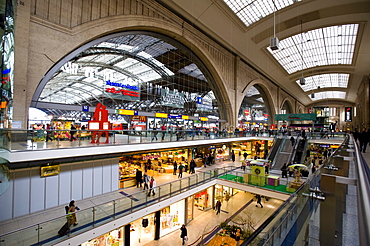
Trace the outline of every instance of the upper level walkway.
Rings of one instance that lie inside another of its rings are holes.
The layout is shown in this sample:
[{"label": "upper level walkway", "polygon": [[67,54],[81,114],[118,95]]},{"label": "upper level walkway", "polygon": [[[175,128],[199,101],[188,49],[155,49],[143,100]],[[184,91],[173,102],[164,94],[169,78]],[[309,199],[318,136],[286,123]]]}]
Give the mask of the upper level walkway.
[{"label": "upper level walkway", "polygon": [[[71,141],[66,138],[62,140],[53,136],[53,141],[46,141],[47,134],[54,136],[58,136],[67,131],[55,130],[48,133],[43,130],[36,131],[32,130],[18,130],[0,129],[0,156],[11,163],[36,161],[41,160],[48,160],[62,158],[105,155],[126,152],[130,152],[143,151],[151,149],[156,150],[172,148],[181,148],[220,144],[251,140],[270,140],[284,135],[272,135],[267,132],[261,132],[257,134],[253,134],[246,132],[240,132],[236,134],[233,132],[207,133],[195,131],[179,131],[175,132],[169,131],[164,132],[144,131],[110,131],[108,138],[107,140],[103,135],[100,139],[100,143],[96,143],[97,139],[92,143],[90,132],[86,131],[79,131],[75,140]],[[319,133],[307,134],[308,139],[316,141],[339,143],[344,139],[345,134],[337,133],[329,138],[323,139]]]},{"label": "upper level walkway", "polygon": [[[145,192],[135,187],[124,189],[79,201],[77,201],[77,205],[82,209],[77,214],[79,225],[72,228],[72,236],[80,234],[98,227],[109,222],[114,221],[118,226],[119,222],[115,219],[129,215],[132,217],[135,212],[139,212],[137,216],[143,216],[143,208],[148,215],[151,210],[157,211],[160,205],[166,206],[215,184],[212,180],[214,181],[221,175],[235,169],[241,172],[240,165],[240,161],[238,156],[236,162],[226,161],[220,162],[211,166],[197,168],[195,176],[184,172],[184,178],[178,180],[177,175],[156,173],[155,178],[158,186],[156,196],[147,197]],[[69,238],[60,238],[56,233],[59,229],[66,221],[64,207],[60,206],[31,214],[0,223],[0,239],[7,243],[4,245],[36,245],[40,242],[47,245],[56,243]],[[244,186],[243,190],[248,191],[253,193],[257,193],[283,201],[291,195],[278,192],[271,191],[254,187],[249,187]],[[125,223],[128,224],[127,218],[124,219]],[[99,231],[103,234],[109,231]]]}]

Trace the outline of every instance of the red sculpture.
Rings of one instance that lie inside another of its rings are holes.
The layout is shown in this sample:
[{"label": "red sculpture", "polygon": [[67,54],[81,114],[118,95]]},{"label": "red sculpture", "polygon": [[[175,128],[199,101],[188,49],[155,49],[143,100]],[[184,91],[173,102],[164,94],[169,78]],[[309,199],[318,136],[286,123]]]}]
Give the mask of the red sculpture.
[{"label": "red sculpture", "polygon": [[[91,130],[92,134],[92,138],[91,143],[99,143],[100,137],[104,134],[106,138],[106,139],[105,143],[109,143],[109,130],[111,130],[111,125],[109,121],[108,120],[108,111],[105,106],[100,103],[98,103],[95,110],[94,115],[92,120],[88,122],[89,126],[89,130]],[[97,135],[97,139],[95,141],[95,139]]]}]

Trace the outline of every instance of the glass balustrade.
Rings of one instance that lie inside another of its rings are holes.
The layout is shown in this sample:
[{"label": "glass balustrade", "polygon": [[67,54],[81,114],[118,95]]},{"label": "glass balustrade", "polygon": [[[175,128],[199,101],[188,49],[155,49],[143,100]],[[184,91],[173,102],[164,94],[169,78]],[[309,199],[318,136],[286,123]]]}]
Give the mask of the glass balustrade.
[{"label": "glass balustrade", "polygon": [[[76,214],[78,225],[70,227],[70,235],[76,235],[116,219],[122,217],[151,205],[187,191],[231,171],[236,168],[231,166],[229,167],[221,168],[205,172],[200,172],[191,176],[155,187],[156,191],[155,195],[148,196],[148,190],[138,192],[130,195],[126,195],[125,198],[113,200],[109,202],[88,208],[77,211]],[[65,240],[68,236],[59,236],[57,233],[62,226],[67,222],[66,215],[63,215],[54,219],[9,233],[0,236],[0,246],[21,245],[36,245],[53,244]]]}]

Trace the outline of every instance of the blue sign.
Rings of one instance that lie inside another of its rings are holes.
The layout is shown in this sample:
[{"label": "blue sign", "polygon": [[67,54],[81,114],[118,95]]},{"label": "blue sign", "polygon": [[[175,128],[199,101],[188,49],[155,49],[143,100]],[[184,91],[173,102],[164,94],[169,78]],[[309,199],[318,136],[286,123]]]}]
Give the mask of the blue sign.
[{"label": "blue sign", "polygon": [[89,106],[82,106],[82,111],[85,112],[89,112]]},{"label": "blue sign", "polygon": [[134,115],[139,115],[138,111],[134,111]]},{"label": "blue sign", "polygon": [[202,104],[202,97],[197,97],[197,104]]},{"label": "blue sign", "polygon": [[182,115],[180,115],[171,114],[167,117],[169,118],[176,119],[182,119]]}]

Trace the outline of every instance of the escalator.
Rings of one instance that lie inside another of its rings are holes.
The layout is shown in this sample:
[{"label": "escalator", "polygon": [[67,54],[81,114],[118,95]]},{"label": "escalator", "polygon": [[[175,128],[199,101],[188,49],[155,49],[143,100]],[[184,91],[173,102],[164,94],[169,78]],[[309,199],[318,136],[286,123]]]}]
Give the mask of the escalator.
[{"label": "escalator", "polygon": [[272,165],[272,169],[280,170],[284,163],[288,163],[290,160],[290,158],[292,153],[293,147],[289,139],[285,138],[283,139],[279,149],[276,154],[274,159],[273,160]]},{"label": "escalator", "polygon": [[304,154],[305,154],[306,145],[308,141],[304,138],[300,138],[296,148],[296,151],[294,152],[293,163],[303,163],[304,158],[305,158]]},{"label": "escalator", "polygon": [[269,152],[267,159],[271,161],[274,160],[275,157],[277,152],[279,151],[281,143],[284,141],[282,140],[284,139],[275,137],[273,146],[272,147],[270,151]]}]

